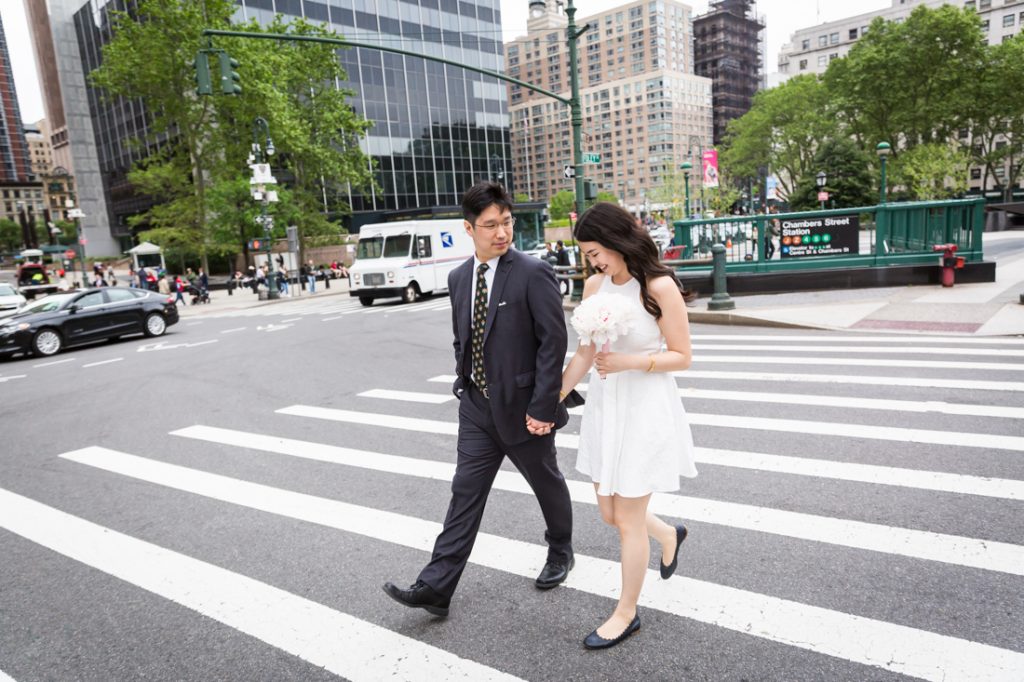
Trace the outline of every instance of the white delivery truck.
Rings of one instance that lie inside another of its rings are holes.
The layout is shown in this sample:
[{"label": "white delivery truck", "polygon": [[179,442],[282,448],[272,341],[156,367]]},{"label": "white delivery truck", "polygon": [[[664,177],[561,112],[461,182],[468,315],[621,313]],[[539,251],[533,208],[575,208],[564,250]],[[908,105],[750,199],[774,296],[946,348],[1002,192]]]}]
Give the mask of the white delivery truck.
[{"label": "white delivery truck", "polygon": [[371,306],[377,298],[400,297],[406,302],[413,302],[421,295],[447,292],[448,273],[474,254],[473,240],[466,233],[462,219],[442,219],[365,225],[361,227],[355,260],[350,270],[350,295],[358,298],[363,306]]}]

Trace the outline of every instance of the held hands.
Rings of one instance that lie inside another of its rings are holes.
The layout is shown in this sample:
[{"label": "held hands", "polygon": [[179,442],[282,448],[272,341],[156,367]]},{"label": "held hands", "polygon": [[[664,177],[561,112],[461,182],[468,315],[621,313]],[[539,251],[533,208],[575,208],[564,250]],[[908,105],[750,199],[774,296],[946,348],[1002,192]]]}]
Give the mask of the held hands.
[{"label": "held hands", "polygon": [[526,417],[526,427],[529,433],[536,436],[542,436],[551,433],[554,426],[554,422],[541,422],[528,415]]}]

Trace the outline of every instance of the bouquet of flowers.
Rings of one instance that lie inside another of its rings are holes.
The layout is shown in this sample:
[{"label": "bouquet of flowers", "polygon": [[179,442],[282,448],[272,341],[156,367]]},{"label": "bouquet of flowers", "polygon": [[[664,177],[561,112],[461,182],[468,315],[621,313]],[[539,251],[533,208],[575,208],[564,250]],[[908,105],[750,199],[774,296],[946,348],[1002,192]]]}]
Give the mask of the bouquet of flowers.
[{"label": "bouquet of flowers", "polygon": [[581,345],[600,344],[603,352],[607,352],[608,344],[627,334],[633,323],[634,307],[626,297],[619,294],[602,292],[593,295],[584,300],[575,310],[570,321],[580,340]]}]

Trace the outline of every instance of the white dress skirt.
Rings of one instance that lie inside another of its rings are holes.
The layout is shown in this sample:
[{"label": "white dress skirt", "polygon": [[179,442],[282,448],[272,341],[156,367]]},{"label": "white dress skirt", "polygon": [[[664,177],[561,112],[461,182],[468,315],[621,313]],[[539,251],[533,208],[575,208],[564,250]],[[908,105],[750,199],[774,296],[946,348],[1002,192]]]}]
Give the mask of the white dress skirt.
[{"label": "white dress skirt", "polygon": [[[594,368],[590,374],[581,426],[576,469],[598,484],[598,494],[605,496],[640,497],[656,492],[672,492],[680,489],[680,477],[695,477],[694,447],[689,423],[680,399],[676,382],[670,373],[632,370],[610,374],[603,380]],[[643,308],[639,284],[634,278],[622,285],[615,285],[607,275],[598,291],[624,295],[637,306],[633,326],[629,333],[610,343],[610,352],[647,355],[663,352],[665,340],[654,317]]]}]

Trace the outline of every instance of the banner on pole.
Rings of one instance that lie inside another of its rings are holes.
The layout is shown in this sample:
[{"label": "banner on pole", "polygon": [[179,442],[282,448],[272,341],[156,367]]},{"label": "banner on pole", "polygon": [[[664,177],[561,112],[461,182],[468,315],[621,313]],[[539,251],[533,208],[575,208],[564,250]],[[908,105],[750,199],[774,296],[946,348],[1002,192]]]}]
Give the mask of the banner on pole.
[{"label": "banner on pole", "polygon": [[703,186],[707,188],[717,188],[719,185],[719,179],[718,156],[717,150],[704,150],[702,159],[703,169]]}]

